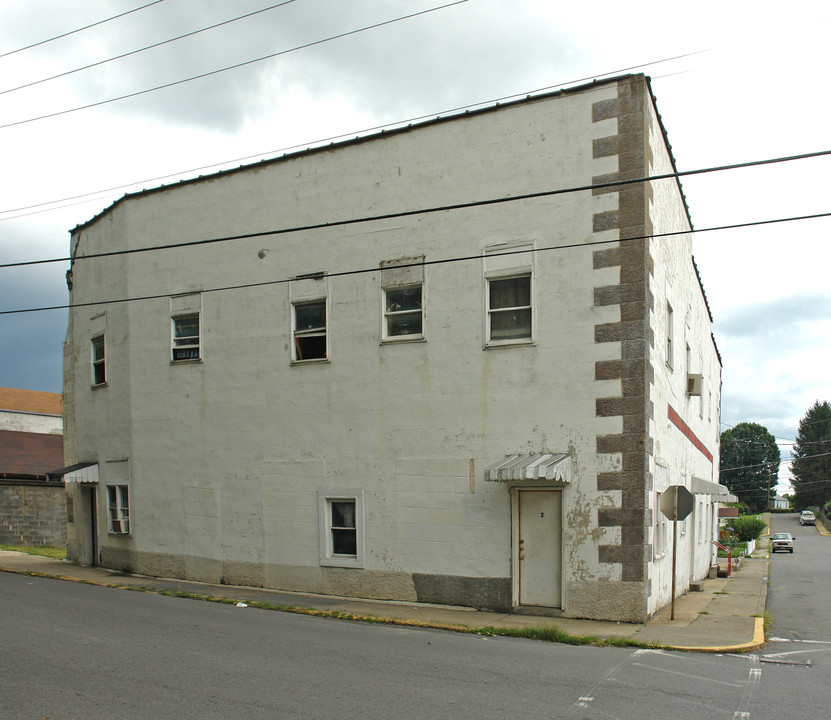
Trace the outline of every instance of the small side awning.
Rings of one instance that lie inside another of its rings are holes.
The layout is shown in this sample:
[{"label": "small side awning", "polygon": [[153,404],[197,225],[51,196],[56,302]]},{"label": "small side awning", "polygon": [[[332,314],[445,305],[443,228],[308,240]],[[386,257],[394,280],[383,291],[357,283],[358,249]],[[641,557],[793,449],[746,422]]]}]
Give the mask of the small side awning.
[{"label": "small side awning", "polygon": [[545,480],[566,483],[570,483],[572,474],[572,463],[570,455],[563,453],[554,454],[544,453],[532,453],[528,454],[515,454],[506,456],[504,460],[487,468],[485,472],[485,480],[502,482],[528,480]]},{"label": "small side awning", "polygon": [[730,494],[728,488],[722,485],[693,476],[691,489],[694,494],[702,494],[711,496],[714,501],[723,503],[732,502],[738,502],[737,496]]},{"label": "small side awning", "polygon": [[64,483],[76,482],[81,483],[99,483],[99,478],[98,463],[79,463],[74,465],[59,469],[48,473],[49,479],[63,479]]}]

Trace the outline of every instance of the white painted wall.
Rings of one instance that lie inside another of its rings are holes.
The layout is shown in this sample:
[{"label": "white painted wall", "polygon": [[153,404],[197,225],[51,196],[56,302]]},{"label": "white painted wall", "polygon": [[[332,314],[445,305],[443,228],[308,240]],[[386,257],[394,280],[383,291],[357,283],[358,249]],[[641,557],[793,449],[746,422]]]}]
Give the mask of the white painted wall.
[{"label": "white painted wall", "polygon": [[0,410],[0,430],[46,434],[62,434],[62,416],[23,412]]},{"label": "white painted wall", "polygon": [[[620,358],[620,343],[594,343],[594,325],[620,321],[619,306],[593,307],[593,288],[619,283],[619,268],[593,269],[592,248],[578,244],[616,235],[593,232],[592,215],[618,208],[615,194],[576,193],[502,204],[74,263],[73,303],[139,296],[153,299],[73,310],[69,332],[65,403],[74,421],[68,432],[67,462],[100,461],[103,484],[108,481],[106,461],[129,459],[132,537],[102,536],[102,547],[160,557],[185,557],[184,575],[218,581],[221,561],[263,567],[262,583],[290,589],[413,598],[412,573],[507,579],[511,573],[511,509],[508,488],[483,481],[484,469],[511,452],[570,452],[576,478],[564,494],[564,584],[620,579],[620,565],[598,563],[597,544],[619,544],[621,529],[597,527],[597,508],[620,506],[620,491],[597,492],[596,473],[620,469],[620,456],[596,453],[596,436],[623,432],[621,417],[596,418],[596,399],[621,395],[620,381],[595,381],[595,362]],[[120,247],[140,248],[591,184],[593,177],[617,171],[616,158],[592,159],[592,140],[617,133],[617,120],[592,122],[592,103],[616,97],[616,85],[605,86],[317,152],[124,200],[72,236],[81,255]],[[484,348],[485,249],[501,244],[534,246],[536,254],[515,259],[533,270],[535,335],[532,345]],[[318,490],[362,490],[365,504],[366,554],[364,579],[320,566]],[[426,256],[424,342],[383,344],[381,335],[381,262],[420,255]],[[328,305],[329,359],[325,363],[291,364],[291,299],[301,293],[326,295]],[[667,479],[710,472],[666,423],[664,401],[680,393],[681,369],[656,376],[655,458],[668,466]],[[202,362],[170,364],[170,295],[201,291]],[[685,239],[667,248],[654,242],[655,264],[673,263],[673,296],[688,303],[695,338],[706,325]],[[90,389],[90,337],[106,331],[107,387]],[[656,195],[655,225],[678,223],[677,190]],[[323,280],[288,283],[293,276],[320,271],[330,274]],[[713,419],[692,417],[692,423],[708,440]],[[657,308],[667,272],[656,269],[654,291]],[[710,350],[704,350],[707,373],[717,377]],[[256,283],[263,285],[212,293],[212,289]],[[655,366],[663,367],[656,328]],[[678,409],[696,415],[693,401]],[[666,564],[655,560],[653,576]]]},{"label": "white painted wall", "polygon": [[[693,477],[718,483],[720,420],[721,365],[711,334],[711,322],[703,293],[692,260],[691,235],[660,237],[661,233],[689,227],[683,209],[683,202],[676,180],[660,180],[652,183],[653,196],[649,208],[654,234],[650,247],[655,269],[650,288],[654,297],[652,363],[656,373],[653,389],[654,417],[652,422],[654,489],[650,498],[654,507],[653,538],[665,532],[670,540],[663,548],[660,539],[653,543],[656,553],[650,570],[655,592],[650,599],[650,612],[659,609],[670,601],[672,543],[672,524],[663,518],[657,505],[657,496],[669,486],[679,484],[691,489]],[[694,511],[687,520],[678,524],[677,592],[681,593],[694,581],[706,577],[713,555],[711,540],[717,539],[716,516],[711,497],[697,494]],[[650,146],[652,157],[650,175],[670,173],[673,169],[655,113],[651,107]],[[713,456],[711,462],[668,418],[668,405],[672,407]],[[700,397],[687,395],[687,376],[689,372],[703,374],[703,391]],[[673,309],[673,356],[671,364],[667,356],[667,333],[666,310],[668,301]]]}]

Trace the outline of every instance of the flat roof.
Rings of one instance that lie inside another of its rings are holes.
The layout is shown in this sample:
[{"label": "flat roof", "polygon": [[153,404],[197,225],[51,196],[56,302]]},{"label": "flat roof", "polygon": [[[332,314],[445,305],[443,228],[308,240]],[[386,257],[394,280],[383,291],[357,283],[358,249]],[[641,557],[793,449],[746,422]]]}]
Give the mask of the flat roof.
[{"label": "flat roof", "polygon": [[[623,80],[640,77],[644,79],[654,106],[655,98],[652,92],[650,79],[647,75],[631,73],[592,81],[588,83],[523,96],[480,106],[476,105],[462,111],[458,109],[417,122],[402,121],[398,123],[391,123],[380,130],[336,142],[321,141],[304,149],[207,174],[137,191],[126,193],[87,221],[80,223],[69,232],[74,233],[91,225],[126,200],[168,190],[186,185],[215,180],[220,177],[274,164],[298,157],[324,152],[399,134],[408,133],[422,128],[497,111],[521,105],[587,91],[601,86],[615,84]],[[662,120],[659,113],[658,118],[662,134],[671,158],[673,169],[676,165]],[[687,203],[684,197],[684,204],[689,218]]]}]

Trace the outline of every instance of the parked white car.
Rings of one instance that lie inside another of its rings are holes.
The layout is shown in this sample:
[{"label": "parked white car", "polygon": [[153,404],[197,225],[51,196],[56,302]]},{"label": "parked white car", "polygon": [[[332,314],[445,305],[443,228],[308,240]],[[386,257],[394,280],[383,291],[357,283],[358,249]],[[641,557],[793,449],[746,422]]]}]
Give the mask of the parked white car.
[{"label": "parked white car", "polygon": [[794,538],[788,533],[775,533],[771,539],[771,552],[774,553],[780,551],[793,553],[794,549]]},{"label": "parked white car", "polygon": [[816,525],[816,519],[815,514],[811,511],[806,510],[801,512],[800,519],[800,525]]}]

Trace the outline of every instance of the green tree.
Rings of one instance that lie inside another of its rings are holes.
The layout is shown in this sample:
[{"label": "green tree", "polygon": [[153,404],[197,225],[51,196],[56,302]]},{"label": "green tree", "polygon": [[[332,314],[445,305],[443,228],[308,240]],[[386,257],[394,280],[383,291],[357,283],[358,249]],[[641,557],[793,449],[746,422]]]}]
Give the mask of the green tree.
[{"label": "green tree", "polygon": [[767,523],[759,517],[754,515],[745,515],[730,520],[730,524],[735,532],[740,541],[746,542],[758,539],[765,528]]},{"label": "green tree", "polygon": [[794,502],[794,509],[802,509],[808,506],[816,506],[823,507],[831,497],[831,405],[826,401],[817,401],[806,413],[800,421],[797,436],[792,450],[793,460],[791,464],[792,482],[795,491]]},{"label": "green tree", "polygon": [[767,510],[772,499],[775,495],[780,459],[779,449],[773,436],[765,427],[756,423],[742,422],[721,434],[720,467],[720,479],[751,511],[756,512]]}]

